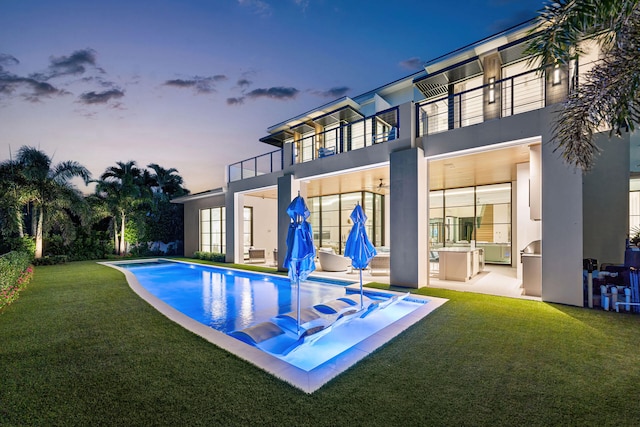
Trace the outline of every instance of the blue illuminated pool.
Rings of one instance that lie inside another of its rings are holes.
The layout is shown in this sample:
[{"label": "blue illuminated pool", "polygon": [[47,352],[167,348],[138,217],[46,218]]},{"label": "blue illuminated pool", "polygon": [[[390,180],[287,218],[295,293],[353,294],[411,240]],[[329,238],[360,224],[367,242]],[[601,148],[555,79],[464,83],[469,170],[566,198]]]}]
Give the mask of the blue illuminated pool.
[{"label": "blue illuminated pool", "polygon": [[[288,277],[177,261],[156,260],[140,262],[124,262],[105,263],[134,275],[137,285],[128,278],[134,290],[167,316],[182,324],[190,323],[179,319],[148,298],[156,299],[198,323],[185,327],[307,391],[312,391],[433,310],[444,301],[369,290],[365,292],[368,309],[360,308],[360,287],[352,282],[312,277],[300,284],[300,307],[304,310],[348,300],[355,305],[356,310],[347,310],[344,315],[326,315],[332,320],[318,327],[315,319],[309,323],[314,327],[300,330],[299,318],[291,316],[296,313],[297,286],[291,284]],[[273,356],[295,370],[278,365],[253,353],[256,349],[265,356]],[[211,335],[201,328],[224,334],[225,340]],[[300,371],[307,373],[308,377],[301,377]]]},{"label": "blue illuminated pool", "polygon": [[[143,287],[156,297],[188,316],[204,324],[222,332],[227,333],[247,327],[254,323],[267,320],[275,316],[295,310],[296,293],[287,276],[268,275],[252,272],[201,265],[167,261],[120,264],[118,266],[131,271]],[[303,282],[301,286],[301,307],[311,306],[345,295],[345,288],[350,282],[321,278],[315,280],[311,279]]]}]

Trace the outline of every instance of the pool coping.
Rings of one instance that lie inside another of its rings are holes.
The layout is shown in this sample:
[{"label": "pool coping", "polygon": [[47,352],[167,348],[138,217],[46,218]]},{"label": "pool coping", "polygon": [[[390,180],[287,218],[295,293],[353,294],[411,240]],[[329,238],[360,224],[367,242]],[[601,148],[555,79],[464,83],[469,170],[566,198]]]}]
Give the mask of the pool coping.
[{"label": "pool coping", "polygon": [[[380,330],[330,361],[310,371],[305,371],[261,350],[203,324],[178,311],[153,295],[142,286],[131,271],[117,266],[118,264],[159,261],[161,259],[145,259],[143,260],[111,261],[97,263],[116,269],[124,274],[131,289],[139,296],[167,318],[208,341],[303,391],[310,394],[316,391],[328,382],[354,365],[444,304],[448,299],[411,294],[411,298],[426,301],[422,306],[390,325]],[[404,295],[398,292],[363,287],[368,291],[396,295]],[[177,260],[162,260],[165,261],[203,266],[208,265]],[[360,290],[359,282],[345,287]],[[236,271],[246,271],[227,267],[210,266],[214,268],[223,268]]]}]

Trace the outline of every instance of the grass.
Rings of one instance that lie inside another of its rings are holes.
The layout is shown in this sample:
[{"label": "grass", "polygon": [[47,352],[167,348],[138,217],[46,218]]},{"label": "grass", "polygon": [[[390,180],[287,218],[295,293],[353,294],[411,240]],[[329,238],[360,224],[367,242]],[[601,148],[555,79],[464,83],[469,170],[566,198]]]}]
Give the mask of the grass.
[{"label": "grass", "polygon": [[89,262],[78,262],[65,265],[37,267],[34,280],[15,303],[0,312],[0,425],[311,425],[315,426],[362,425],[457,425],[600,425],[638,425],[640,418],[640,317],[530,301],[424,288],[418,293],[451,299],[447,304],[310,396],[175,325],[137,297],[129,288],[121,272]]}]

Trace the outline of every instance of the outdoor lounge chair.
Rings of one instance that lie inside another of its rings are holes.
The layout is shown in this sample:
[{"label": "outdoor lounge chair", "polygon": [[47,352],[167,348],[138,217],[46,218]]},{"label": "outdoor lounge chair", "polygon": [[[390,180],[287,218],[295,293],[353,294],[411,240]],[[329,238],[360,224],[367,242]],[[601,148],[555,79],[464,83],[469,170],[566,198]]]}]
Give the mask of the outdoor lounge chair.
[{"label": "outdoor lounge chair", "polygon": [[265,341],[283,334],[285,333],[279,326],[271,322],[262,322],[246,328],[229,333],[229,335],[234,337],[248,344],[255,346]]},{"label": "outdoor lounge chair", "polygon": [[409,296],[408,291],[406,294],[400,295],[395,295],[386,300],[378,300],[374,301],[367,306],[362,314],[360,314],[360,318],[364,318],[372,313],[377,310],[381,310],[395,304]]},{"label": "outdoor lounge chair", "polygon": [[351,264],[351,259],[334,253],[332,249],[330,252],[327,250],[321,250],[318,252],[318,256],[321,268],[323,271],[334,272],[344,271],[348,270]]},{"label": "outdoor lounge chair", "polygon": [[249,249],[249,263],[256,262],[266,262],[266,253],[265,249],[262,249],[253,248]]},{"label": "outdoor lounge chair", "polygon": [[385,274],[389,274],[390,270],[390,254],[381,254],[373,257],[370,262],[369,265],[370,274],[374,275],[376,271],[381,270]]}]

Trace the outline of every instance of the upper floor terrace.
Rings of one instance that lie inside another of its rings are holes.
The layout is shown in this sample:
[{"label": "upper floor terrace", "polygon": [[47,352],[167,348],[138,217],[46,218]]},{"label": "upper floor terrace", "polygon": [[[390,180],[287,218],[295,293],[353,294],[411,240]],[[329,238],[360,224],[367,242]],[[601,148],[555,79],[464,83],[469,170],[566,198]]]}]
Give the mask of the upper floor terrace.
[{"label": "upper floor terrace", "polygon": [[[429,135],[478,124],[546,107],[563,101],[569,92],[577,87],[600,56],[595,43],[587,41],[583,43],[581,57],[564,66],[554,64],[543,66],[531,62],[526,54],[526,47],[531,35],[522,28],[511,34],[495,36],[426,64],[425,70],[355,98],[343,98],[333,103],[272,127],[270,135],[259,140],[280,149],[230,165],[228,172],[229,182],[283,170],[299,164],[370,147],[381,143],[415,137],[423,140],[417,144],[427,144]],[[412,105],[416,107],[407,109],[402,105]]]}]

